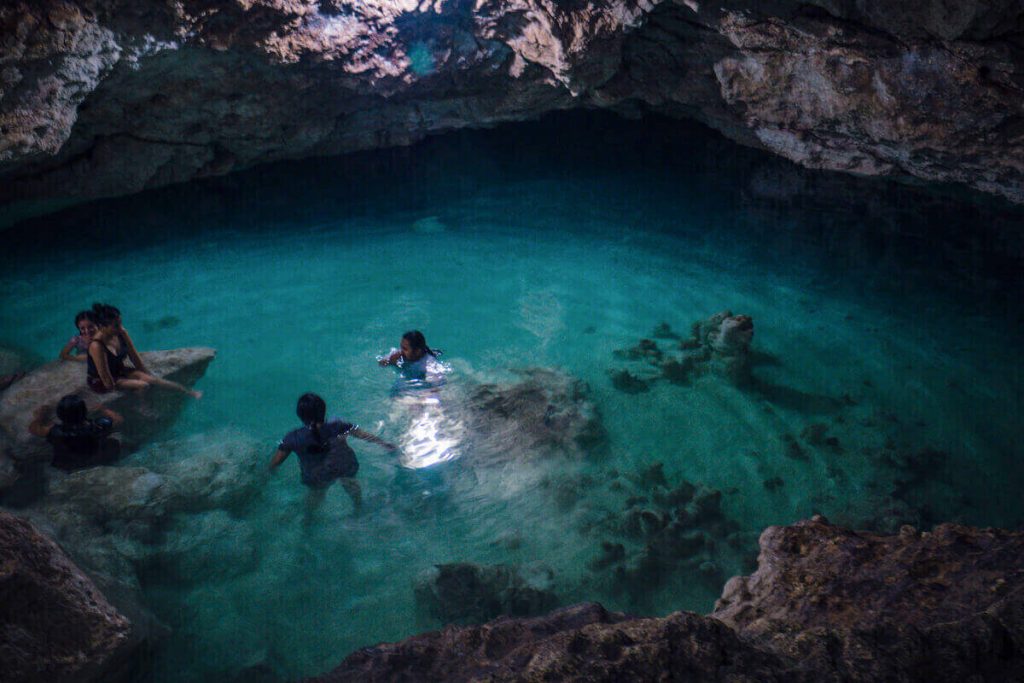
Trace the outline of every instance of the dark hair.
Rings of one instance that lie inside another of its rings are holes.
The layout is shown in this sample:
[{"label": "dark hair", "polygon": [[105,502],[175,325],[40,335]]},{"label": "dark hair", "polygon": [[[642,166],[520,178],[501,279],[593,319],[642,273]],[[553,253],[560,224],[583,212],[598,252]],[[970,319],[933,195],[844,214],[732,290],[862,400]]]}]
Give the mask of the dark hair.
[{"label": "dark hair", "polygon": [[94,303],[92,307],[92,311],[94,318],[94,322],[101,327],[106,327],[116,322],[121,316],[120,310],[113,306],[100,303]]},{"label": "dark hair", "polygon": [[95,324],[96,320],[94,313],[90,310],[85,310],[79,312],[75,317],[74,321],[76,328],[77,328],[81,321],[86,320],[91,322]]},{"label": "dark hair", "polygon": [[315,453],[325,452],[326,448],[319,429],[325,420],[326,412],[326,405],[323,399],[315,393],[307,392],[298,399],[296,414],[306,427],[310,429],[316,443],[308,449],[308,452]]},{"label": "dark hair", "polygon": [[422,350],[434,357],[440,354],[440,350],[436,351],[427,346],[423,333],[418,330],[406,331],[402,336],[402,339],[408,341],[412,350]]},{"label": "dark hair", "polygon": [[85,421],[87,416],[87,409],[85,401],[76,394],[73,394],[62,397],[57,405],[56,410],[57,417],[66,425],[74,425],[79,424]]}]

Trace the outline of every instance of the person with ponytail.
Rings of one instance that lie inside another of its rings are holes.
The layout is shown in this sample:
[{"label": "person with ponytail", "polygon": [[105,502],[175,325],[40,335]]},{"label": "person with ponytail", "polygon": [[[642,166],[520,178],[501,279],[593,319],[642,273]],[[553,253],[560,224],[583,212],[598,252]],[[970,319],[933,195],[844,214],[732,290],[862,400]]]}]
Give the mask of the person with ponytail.
[{"label": "person with ponytail", "polygon": [[105,393],[115,390],[141,390],[153,385],[172,389],[189,395],[196,399],[201,398],[202,392],[189,389],[180,384],[161,378],[149,373],[130,336],[122,325],[121,314],[117,308],[105,304],[95,303],[92,308],[93,319],[98,330],[94,333],[88,346],[87,369],[87,384],[95,393]]},{"label": "person with ponytail", "polygon": [[412,330],[403,334],[399,349],[393,349],[388,356],[379,358],[378,362],[381,367],[392,366],[398,368],[402,379],[423,381],[427,379],[428,363],[431,359],[435,359],[443,352],[429,348],[422,332],[418,330]]},{"label": "person with ponytail", "polygon": [[390,451],[397,450],[396,446],[360,429],[356,426],[337,418],[326,420],[326,404],[318,394],[306,393],[299,398],[296,413],[303,426],[288,433],[280,442],[270,461],[270,470],[275,470],[293,451],[298,456],[302,483],[310,489],[309,502],[311,508],[320,505],[327,489],[335,480],[339,480],[352,500],[356,516],[361,512],[361,489],[354,478],[360,467],[355,454],[345,438],[351,436],[377,444]]}]

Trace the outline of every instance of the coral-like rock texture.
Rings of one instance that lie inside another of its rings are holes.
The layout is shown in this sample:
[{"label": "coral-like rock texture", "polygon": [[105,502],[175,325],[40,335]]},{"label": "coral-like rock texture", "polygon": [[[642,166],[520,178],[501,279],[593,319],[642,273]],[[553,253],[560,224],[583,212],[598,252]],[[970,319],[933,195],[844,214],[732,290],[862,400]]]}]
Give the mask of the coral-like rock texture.
[{"label": "coral-like rock texture", "polygon": [[273,161],[407,144],[431,133],[535,117],[550,110],[600,106],[630,113],[646,110],[703,121],[742,143],[765,148],[808,167],[959,183],[1020,202],[1024,200],[1024,8],[1015,0],[839,1],[751,0],[323,0],[13,0],[0,7],[0,201],[85,198],[118,195]]},{"label": "coral-like rock texture", "polygon": [[109,604],[92,582],[71,561],[55,543],[37,531],[28,522],[0,511],[0,669],[3,680],[12,683],[102,680],[122,661],[129,643],[130,621]]},{"label": "coral-like rock texture", "polygon": [[898,535],[886,536],[845,530],[818,517],[787,527],[772,527],[763,532],[758,570],[751,576],[732,579],[711,616],[678,612],[663,618],[638,618],[606,611],[597,604],[578,605],[530,619],[502,618],[480,626],[450,627],[394,643],[365,648],[348,656],[338,668],[314,680],[322,683],[348,681],[626,681],[703,680],[754,681],[907,681],[1022,680],[1024,676],[1024,533],[943,524],[924,534],[906,526]]}]

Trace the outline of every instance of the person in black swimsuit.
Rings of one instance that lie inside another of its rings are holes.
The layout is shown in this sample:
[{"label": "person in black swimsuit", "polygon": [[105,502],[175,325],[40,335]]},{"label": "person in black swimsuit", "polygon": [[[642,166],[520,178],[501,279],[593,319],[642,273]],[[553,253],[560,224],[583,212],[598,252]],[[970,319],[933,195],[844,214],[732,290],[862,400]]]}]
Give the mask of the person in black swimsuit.
[{"label": "person in black swimsuit", "polygon": [[161,378],[149,373],[127,331],[123,328],[120,311],[112,306],[96,303],[92,309],[98,329],[89,346],[87,365],[87,384],[94,392],[103,393],[117,389],[141,390],[153,385],[165,387],[188,394],[198,399],[202,397],[202,392],[189,389],[180,384]]},{"label": "person in black swimsuit", "polygon": [[118,458],[121,443],[109,436],[124,420],[118,413],[106,408],[100,408],[96,417],[89,419],[86,403],[80,396],[72,394],[63,397],[56,407],[56,416],[60,422],[54,423],[51,417],[54,408],[48,404],[37,409],[28,430],[35,435],[46,439],[54,448],[53,467],[69,470],[112,462]]}]

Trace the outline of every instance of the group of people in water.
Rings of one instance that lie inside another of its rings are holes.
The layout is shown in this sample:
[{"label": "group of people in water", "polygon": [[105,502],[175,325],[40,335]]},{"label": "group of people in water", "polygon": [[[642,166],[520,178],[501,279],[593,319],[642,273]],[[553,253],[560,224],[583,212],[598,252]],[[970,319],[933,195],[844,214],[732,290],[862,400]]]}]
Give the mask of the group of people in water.
[{"label": "group of people in water", "polygon": [[[303,426],[289,432],[280,441],[269,465],[272,472],[293,453],[297,454],[302,483],[310,489],[309,500],[313,507],[323,500],[325,491],[338,480],[350,497],[357,515],[363,503],[360,488],[355,479],[359,466],[355,453],[346,441],[349,435],[394,451],[399,447],[339,418],[327,419],[325,399],[311,392],[299,397],[296,413]],[[149,371],[124,326],[120,311],[114,306],[98,303],[76,315],[75,324],[78,334],[70,338],[60,352],[60,360],[86,363],[86,385],[93,393],[102,394],[118,390],[139,391],[155,386],[181,392],[199,400],[203,393],[155,375]],[[90,413],[86,400],[77,394],[63,396],[55,406],[45,405],[37,409],[29,426],[31,433],[50,442],[54,450],[53,466],[67,470],[111,462],[119,456],[119,443],[110,436],[123,422],[123,417],[109,408],[100,407]],[[422,332],[413,329],[403,335],[398,349],[378,359],[379,366],[396,368],[404,381],[424,381],[428,372],[428,361],[441,353],[429,347]]]}]

